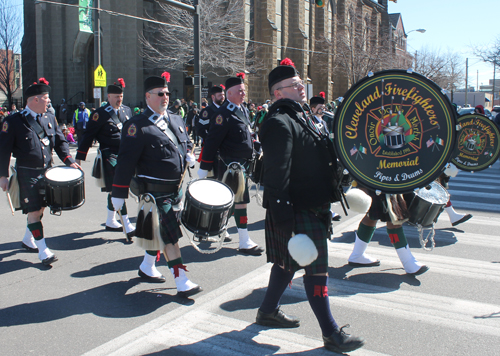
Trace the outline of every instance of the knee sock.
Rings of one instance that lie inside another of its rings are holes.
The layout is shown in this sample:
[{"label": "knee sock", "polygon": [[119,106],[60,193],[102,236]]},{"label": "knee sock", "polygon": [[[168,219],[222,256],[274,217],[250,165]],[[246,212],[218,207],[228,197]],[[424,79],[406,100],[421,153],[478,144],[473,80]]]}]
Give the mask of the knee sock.
[{"label": "knee sock", "polygon": [[176,259],[175,260],[169,261],[168,260],[167,264],[169,268],[172,268],[177,265],[180,264],[182,265],[183,263],[182,257]]},{"label": "knee sock", "polygon": [[245,209],[234,209],[234,216],[237,228],[247,229],[247,222],[248,221],[247,214],[247,208],[243,208]]},{"label": "knee sock", "polygon": [[327,285],[328,281],[328,276],[312,276],[304,275],[304,284],[308,301],[319,323],[323,336],[329,337],[333,334],[334,330],[338,328],[338,326],[331,313],[328,295],[328,289]]},{"label": "knee sock", "polygon": [[404,247],[408,244],[402,227],[400,227],[395,229],[391,229],[387,228],[387,232],[391,241],[396,250],[397,249]]},{"label": "knee sock", "polygon": [[269,314],[275,311],[279,306],[280,299],[286,288],[289,284],[293,278],[294,274],[293,272],[286,271],[277,264],[274,264],[271,270],[267,291],[261,305],[259,309],[262,313]]},{"label": "knee sock", "polygon": [[43,231],[43,227],[41,222],[34,222],[36,223],[27,224],[28,229],[30,230],[35,240],[42,240],[44,237]]},{"label": "knee sock", "polygon": [[365,225],[364,224],[360,222],[357,232],[357,237],[364,242],[369,243],[371,240],[373,236],[376,229],[376,226],[372,227]]}]

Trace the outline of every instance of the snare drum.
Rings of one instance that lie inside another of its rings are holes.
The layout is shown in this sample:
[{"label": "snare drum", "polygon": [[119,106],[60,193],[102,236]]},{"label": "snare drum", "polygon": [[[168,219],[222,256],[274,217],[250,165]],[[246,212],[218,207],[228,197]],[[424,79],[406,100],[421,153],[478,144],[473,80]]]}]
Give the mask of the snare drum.
[{"label": "snare drum", "polygon": [[198,235],[211,236],[215,236],[221,234],[226,228],[230,217],[229,213],[234,201],[234,195],[230,188],[224,183],[210,179],[198,179],[189,183],[186,191],[184,208],[181,219],[184,226],[190,231]]},{"label": "snare drum", "polygon": [[45,196],[47,204],[51,209],[53,211],[70,210],[75,209],[83,205],[85,200],[84,181],[84,176],[82,171],[75,168],[63,166],[59,166],[48,169],[45,174],[46,185],[45,192]]},{"label": "snare drum", "polygon": [[413,197],[410,202],[407,201],[407,205],[409,203],[409,208],[410,216],[408,222],[414,225],[420,225],[423,227],[431,227],[437,220],[439,216],[444,209],[449,199],[449,193],[439,184],[435,182],[431,182],[429,186],[416,190]]}]

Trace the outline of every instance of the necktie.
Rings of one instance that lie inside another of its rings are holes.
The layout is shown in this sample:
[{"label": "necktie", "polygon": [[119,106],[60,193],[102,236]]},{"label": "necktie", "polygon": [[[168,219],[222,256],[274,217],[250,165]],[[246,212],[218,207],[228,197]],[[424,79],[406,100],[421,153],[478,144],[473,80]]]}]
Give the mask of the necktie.
[{"label": "necktie", "polygon": [[41,115],[42,114],[37,114],[35,118],[38,123],[40,123]]}]

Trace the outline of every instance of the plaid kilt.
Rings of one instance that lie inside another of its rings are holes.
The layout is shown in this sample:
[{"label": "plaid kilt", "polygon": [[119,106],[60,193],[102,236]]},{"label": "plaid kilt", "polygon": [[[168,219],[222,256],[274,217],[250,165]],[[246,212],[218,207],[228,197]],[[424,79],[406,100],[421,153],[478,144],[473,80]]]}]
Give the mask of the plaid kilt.
[{"label": "plaid kilt", "polygon": [[159,216],[160,234],[162,239],[165,244],[175,244],[183,236],[180,227],[180,215],[181,211],[176,212],[172,209],[172,205],[178,204],[182,199],[182,188],[177,196],[171,194],[167,196],[161,196],[161,194],[156,195],[155,193],[151,193],[155,198],[158,209]]},{"label": "plaid kilt", "polygon": [[235,201],[234,204],[249,204],[250,202],[248,178],[247,170],[249,169],[249,165],[250,161],[248,159],[240,158],[227,157],[223,157],[223,158],[219,160],[217,173],[218,171],[217,180],[222,181],[223,176],[226,171],[229,164],[233,162],[237,162],[241,164],[244,168],[245,184],[245,188],[243,197],[243,201],[238,201],[240,202]]},{"label": "plaid kilt", "polygon": [[284,234],[279,230],[275,229],[270,211],[266,211],[265,231],[267,262],[276,263],[285,267],[285,270],[294,272],[303,268],[308,275],[322,273],[326,273],[328,268],[328,250],[327,241],[330,237],[331,214],[330,209],[330,203],[318,208],[298,211],[294,215],[295,224],[294,229],[294,234],[306,234],[314,243],[318,251],[318,258],[310,265],[303,267],[299,266],[296,262],[290,255],[288,251],[288,242],[291,237]]},{"label": "plaid kilt", "polygon": [[45,173],[46,169],[33,169],[17,167],[20,196],[21,209],[23,214],[26,214],[40,210],[43,207],[47,206],[45,199],[45,186],[46,188]]},{"label": "plaid kilt", "polygon": [[115,168],[117,163],[118,155],[113,150],[109,149],[103,149],[101,151],[103,163],[103,171],[104,177],[105,187],[101,188],[101,192],[111,192],[115,173]]}]

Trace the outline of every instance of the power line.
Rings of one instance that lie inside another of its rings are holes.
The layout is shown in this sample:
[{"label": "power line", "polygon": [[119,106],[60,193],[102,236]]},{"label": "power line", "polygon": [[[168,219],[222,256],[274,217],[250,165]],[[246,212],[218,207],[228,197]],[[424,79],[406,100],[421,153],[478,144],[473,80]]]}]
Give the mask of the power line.
[{"label": "power line", "polygon": [[[108,14],[112,16],[121,16],[137,20],[154,23],[154,24],[163,25],[184,29],[189,30],[193,29],[188,27],[162,22],[157,20],[145,18],[137,16],[127,14],[105,9],[93,7],[82,7],[78,5],[67,4],[53,1],[45,0],[36,0],[34,4],[40,3],[44,3],[54,5],[88,9],[101,11]],[[264,45],[271,46],[279,48],[283,46],[279,46],[269,43],[241,38],[234,35],[222,35],[219,33],[209,32],[211,31],[199,30],[201,32],[223,38],[228,38],[228,39],[245,41],[246,42]],[[320,54],[331,55],[330,53],[310,50],[292,47],[283,47],[285,49]]]}]

